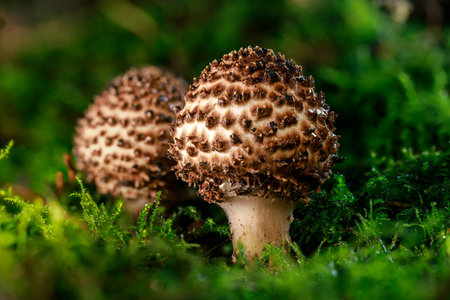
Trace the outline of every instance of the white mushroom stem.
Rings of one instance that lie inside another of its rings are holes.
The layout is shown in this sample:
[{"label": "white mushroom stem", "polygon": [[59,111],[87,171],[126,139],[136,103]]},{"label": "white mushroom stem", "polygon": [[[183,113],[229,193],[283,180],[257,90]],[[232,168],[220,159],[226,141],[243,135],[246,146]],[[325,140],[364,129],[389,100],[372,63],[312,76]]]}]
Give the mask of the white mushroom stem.
[{"label": "white mushroom stem", "polygon": [[245,256],[250,259],[257,256],[259,259],[266,243],[272,243],[277,246],[285,245],[290,243],[289,228],[293,218],[292,214],[295,204],[290,201],[277,198],[261,198],[255,195],[233,195],[225,198],[223,202],[218,203],[226,213],[229,222],[234,251],[233,256],[234,258],[239,250],[239,243],[243,247]]},{"label": "white mushroom stem", "polygon": [[124,208],[126,212],[132,216],[133,220],[137,220],[138,217],[141,211],[147,203],[150,203],[148,199],[144,197],[140,197],[137,199],[129,200],[125,200],[124,203]]}]

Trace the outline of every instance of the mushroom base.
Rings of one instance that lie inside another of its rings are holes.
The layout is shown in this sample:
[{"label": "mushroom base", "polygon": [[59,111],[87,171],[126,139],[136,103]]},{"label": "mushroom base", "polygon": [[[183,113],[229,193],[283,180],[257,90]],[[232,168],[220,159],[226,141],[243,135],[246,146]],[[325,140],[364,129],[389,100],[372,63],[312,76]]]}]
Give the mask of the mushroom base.
[{"label": "mushroom base", "polygon": [[124,208],[127,213],[131,216],[133,220],[137,220],[140,213],[143,208],[144,208],[146,204],[150,203],[149,200],[143,197],[139,197],[141,198],[130,200],[125,200],[124,203]]},{"label": "mushroom base", "polygon": [[245,256],[250,259],[256,257],[260,258],[262,252],[265,244],[270,243],[279,246],[290,242],[289,230],[290,224],[293,219],[292,215],[295,204],[289,201],[277,198],[261,198],[254,195],[236,195],[231,197],[227,197],[223,202],[218,203],[226,213],[229,222],[234,251],[233,260],[238,253],[240,243],[243,247]]}]

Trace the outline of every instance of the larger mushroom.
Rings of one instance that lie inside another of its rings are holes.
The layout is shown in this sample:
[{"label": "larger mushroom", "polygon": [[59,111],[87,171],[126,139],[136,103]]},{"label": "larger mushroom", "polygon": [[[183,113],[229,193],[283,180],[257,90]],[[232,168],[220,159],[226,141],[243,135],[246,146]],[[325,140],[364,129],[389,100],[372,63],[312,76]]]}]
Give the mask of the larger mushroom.
[{"label": "larger mushroom", "polygon": [[313,77],[304,77],[302,67],[271,50],[258,47],[248,47],[225,55],[222,59],[213,61],[190,86],[185,97],[185,106],[177,115],[169,152],[178,163],[174,168],[178,177],[196,187],[206,201],[216,203],[222,207],[229,220],[235,256],[241,243],[247,257],[260,256],[265,244],[271,242],[278,246],[290,241],[289,226],[293,219],[292,214],[295,205],[301,202],[308,203],[310,190],[320,190],[320,185],[328,178],[335,163],[339,137],[334,134],[335,115],[324,101],[324,93],[315,93]]},{"label": "larger mushroom", "polygon": [[94,103],[89,106],[84,117],[78,121],[77,134],[74,139],[74,147],[73,151],[77,159],[77,168],[81,170],[86,174],[87,180],[95,182],[99,192],[103,194],[108,194],[126,199],[126,207],[134,214],[146,203],[152,200],[160,189],[164,191],[163,195],[167,198],[174,196],[176,176],[170,170],[174,163],[167,156],[170,126],[175,117],[174,110],[184,104],[183,97],[187,87],[185,81],[171,73],[156,67],[150,66],[138,69],[133,69],[114,79],[102,93],[95,97]]}]

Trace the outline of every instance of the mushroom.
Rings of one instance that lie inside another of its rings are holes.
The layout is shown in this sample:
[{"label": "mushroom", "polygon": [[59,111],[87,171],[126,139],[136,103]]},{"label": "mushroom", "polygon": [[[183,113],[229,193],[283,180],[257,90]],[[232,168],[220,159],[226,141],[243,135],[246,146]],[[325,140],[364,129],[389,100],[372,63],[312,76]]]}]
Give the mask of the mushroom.
[{"label": "mushroom", "polygon": [[258,47],[248,47],[225,55],[209,64],[189,88],[185,96],[185,107],[177,113],[173,136],[169,151],[177,163],[174,169],[179,178],[198,188],[199,193],[206,201],[216,203],[223,208],[228,218],[231,231],[235,258],[241,242],[247,258],[260,257],[265,244],[271,242],[278,246],[290,241],[289,226],[293,219],[292,214],[295,205],[301,202],[308,203],[310,190],[320,191],[320,186],[331,174],[330,170],[338,160],[336,153],[339,146],[338,137],[333,133],[336,116],[324,101],[324,93],[315,93],[313,77],[303,76],[302,67],[271,50]]},{"label": "mushroom", "polygon": [[187,87],[186,82],[171,73],[155,67],[150,66],[138,69],[133,69],[114,79],[102,93],[95,97],[94,103],[89,106],[83,118],[78,121],[73,152],[77,159],[77,168],[85,173],[88,181],[95,182],[99,193],[122,197],[126,200],[126,208],[135,215],[145,204],[153,199],[159,190],[163,190],[169,199],[176,180],[175,174],[169,170],[175,164],[167,157],[168,143],[170,136],[170,128],[175,116],[175,110],[184,105],[183,97]]}]

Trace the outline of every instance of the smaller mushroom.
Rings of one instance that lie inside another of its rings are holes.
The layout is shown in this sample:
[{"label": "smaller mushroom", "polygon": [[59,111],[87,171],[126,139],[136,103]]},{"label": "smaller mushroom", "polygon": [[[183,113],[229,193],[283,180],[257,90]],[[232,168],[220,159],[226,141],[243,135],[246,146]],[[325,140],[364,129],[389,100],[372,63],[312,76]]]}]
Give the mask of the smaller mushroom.
[{"label": "smaller mushroom", "polygon": [[175,110],[181,108],[184,103],[183,98],[187,85],[184,80],[167,71],[151,66],[138,69],[133,69],[114,79],[102,93],[95,97],[94,103],[89,106],[83,118],[78,121],[73,152],[77,159],[77,168],[85,173],[87,180],[95,183],[100,193],[124,198],[127,209],[135,214],[147,203],[153,199],[158,191],[162,189],[166,202],[177,197],[175,192],[180,189],[172,188],[177,185],[175,175],[169,170],[175,163],[167,157],[170,126],[175,117]]}]

